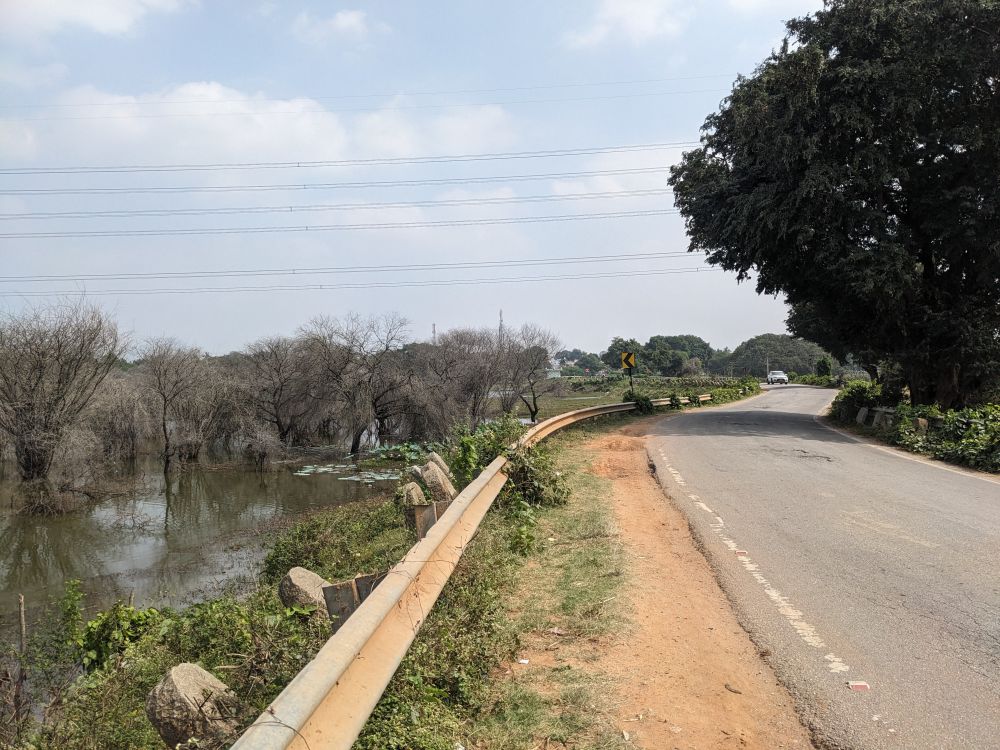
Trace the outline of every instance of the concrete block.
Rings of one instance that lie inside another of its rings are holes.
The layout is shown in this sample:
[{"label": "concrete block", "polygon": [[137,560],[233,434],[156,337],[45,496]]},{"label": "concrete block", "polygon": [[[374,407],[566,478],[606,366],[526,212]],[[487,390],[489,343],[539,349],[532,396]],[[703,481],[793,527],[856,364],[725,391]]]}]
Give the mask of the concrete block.
[{"label": "concrete block", "polygon": [[454,499],[457,493],[451,481],[445,473],[435,463],[428,461],[425,465],[421,467],[421,474],[423,482],[430,494],[433,501],[450,501]]},{"label": "concrete block", "polygon": [[196,664],[183,663],[170,669],[160,682],[150,691],[146,703],[146,715],[167,746],[186,745],[192,739],[211,742],[218,742],[233,734],[239,727],[237,716],[238,701],[228,687],[214,676]]}]

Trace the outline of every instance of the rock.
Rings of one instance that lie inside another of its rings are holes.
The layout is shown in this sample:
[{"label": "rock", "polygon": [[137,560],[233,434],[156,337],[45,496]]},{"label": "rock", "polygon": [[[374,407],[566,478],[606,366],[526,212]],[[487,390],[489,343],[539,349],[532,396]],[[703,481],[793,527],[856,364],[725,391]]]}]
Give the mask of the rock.
[{"label": "rock", "polygon": [[422,481],[422,471],[421,467],[415,465],[408,467],[407,472],[414,480],[418,481]]},{"label": "rock", "polygon": [[929,424],[927,419],[918,417],[913,419],[913,427],[916,432],[920,434],[924,435],[928,432]]},{"label": "rock", "polygon": [[170,669],[166,675],[149,693],[146,704],[147,716],[165,743],[171,748],[186,743],[192,738],[204,740],[223,740],[232,735],[239,729],[239,723],[236,718],[238,703],[235,696],[224,683],[197,665],[189,663],[183,663]]},{"label": "rock", "polygon": [[328,583],[322,577],[302,567],[294,567],[283,577],[278,587],[278,593],[282,603],[287,607],[302,606],[315,606],[321,611],[325,611],[326,605],[323,589]]},{"label": "rock", "polygon": [[449,501],[454,499],[457,493],[452,483],[446,474],[434,463],[429,461],[421,469],[422,478],[424,483],[431,495],[432,501]]},{"label": "rock", "polygon": [[413,506],[421,506],[430,504],[420,486],[415,482],[410,482],[403,486],[404,505],[408,507]]},{"label": "rock", "polygon": [[447,477],[452,478],[453,476],[449,466],[437,452],[431,451],[428,455],[428,461],[438,466]]},{"label": "rock", "polygon": [[869,411],[868,407],[861,407],[858,412],[856,419],[857,424],[862,425],[864,424],[867,418]]}]

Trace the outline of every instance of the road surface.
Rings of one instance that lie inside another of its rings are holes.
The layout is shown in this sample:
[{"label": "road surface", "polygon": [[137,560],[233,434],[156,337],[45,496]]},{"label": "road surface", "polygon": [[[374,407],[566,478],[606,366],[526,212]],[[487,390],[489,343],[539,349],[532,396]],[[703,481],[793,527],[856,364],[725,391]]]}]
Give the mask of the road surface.
[{"label": "road surface", "polygon": [[834,391],[800,386],[779,386],[756,398],[722,407],[694,410],[655,423],[646,444],[662,484],[688,518],[742,623],[794,696],[800,712],[820,745],[833,748],[931,750],[995,750],[1000,747],[1000,480],[955,469],[863,442],[828,428],[815,418],[831,401]]}]

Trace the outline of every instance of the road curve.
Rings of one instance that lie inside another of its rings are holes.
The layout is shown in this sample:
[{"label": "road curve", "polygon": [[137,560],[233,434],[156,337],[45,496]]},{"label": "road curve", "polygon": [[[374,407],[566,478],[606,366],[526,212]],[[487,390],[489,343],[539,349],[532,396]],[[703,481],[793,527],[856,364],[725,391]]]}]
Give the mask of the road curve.
[{"label": "road curve", "polygon": [[994,750],[1000,747],[1000,481],[917,459],[842,435],[815,420],[834,396],[833,390],[784,385],[746,402],[688,412],[654,423],[646,445],[664,488],[688,518],[743,624],[796,699],[797,706],[821,746],[841,749]]}]

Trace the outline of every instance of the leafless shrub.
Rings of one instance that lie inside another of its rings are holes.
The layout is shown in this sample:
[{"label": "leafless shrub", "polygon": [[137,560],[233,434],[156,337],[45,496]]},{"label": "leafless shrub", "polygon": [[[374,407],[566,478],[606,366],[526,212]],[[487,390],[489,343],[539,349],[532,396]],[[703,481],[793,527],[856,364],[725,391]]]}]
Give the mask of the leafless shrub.
[{"label": "leafless shrub", "polygon": [[94,402],[88,410],[88,423],[100,442],[104,457],[115,459],[133,460],[137,456],[141,443],[151,435],[150,417],[148,403],[135,378],[120,375],[106,380],[95,396]]},{"label": "leafless shrub", "polygon": [[11,436],[18,468],[22,478],[29,481],[43,479],[48,476],[55,453],[66,430],[77,421],[97,389],[125,351],[126,343],[113,320],[97,308],[80,303],[64,303],[36,309],[19,315],[8,315],[0,320],[0,427]]},{"label": "leafless shrub", "polygon": [[264,471],[273,459],[281,455],[284,450],[284,445],[272,425],[263,423],[251,421],[244,426],[242,455],[245,461],[253,466],[258,471]]}]

